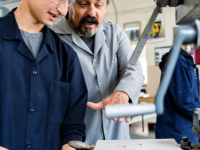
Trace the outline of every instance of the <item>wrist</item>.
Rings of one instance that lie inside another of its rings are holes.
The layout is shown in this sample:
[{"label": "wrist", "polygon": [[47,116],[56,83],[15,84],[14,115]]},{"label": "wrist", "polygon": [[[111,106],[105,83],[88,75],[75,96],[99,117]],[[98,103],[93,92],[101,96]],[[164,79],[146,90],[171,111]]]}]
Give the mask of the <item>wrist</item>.
[{"label": "wrist", "polygon": [[121,91],[115,91],[114,94],[121,95],[119,96],[123,97],[124,101],[125,100],[128,104],[130,99],[129,96],[126,92]]}]

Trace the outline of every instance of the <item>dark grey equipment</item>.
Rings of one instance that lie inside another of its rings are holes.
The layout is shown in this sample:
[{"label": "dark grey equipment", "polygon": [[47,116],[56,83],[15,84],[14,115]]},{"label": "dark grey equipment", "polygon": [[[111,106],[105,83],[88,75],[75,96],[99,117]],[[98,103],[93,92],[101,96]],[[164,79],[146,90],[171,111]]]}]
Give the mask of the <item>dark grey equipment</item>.
[{"label": "dark grey equipment", "polygon": [[157,5],[161,7],[165,7],[168,6],[173,7],[177,7],[179,5],[183,4],[184,0],[154,0]]}]

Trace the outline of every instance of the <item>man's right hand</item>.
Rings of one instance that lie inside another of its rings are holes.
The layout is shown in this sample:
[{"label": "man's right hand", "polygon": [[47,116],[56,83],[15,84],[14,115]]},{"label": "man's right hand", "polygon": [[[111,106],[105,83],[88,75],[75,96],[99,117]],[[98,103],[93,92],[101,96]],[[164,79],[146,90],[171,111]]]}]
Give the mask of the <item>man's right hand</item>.
[{"label": "man's right hand", "polygon": [[[94,110],[103,109],[105,109],[105,106],[108,105],[114,105],[125,104],[129,104],[129,98],[128,94],[124,93],[126,92],[117,91],[115,92],[107,98],[98,103],[96,103],[88,102],[87,105],[88,107]],[[117,121],[117,119],[119,123],[122,123],[124,118],[110,118],[114,121]],[[126,122],[129,122],[130,121],[130,117],[126,117]]]}]

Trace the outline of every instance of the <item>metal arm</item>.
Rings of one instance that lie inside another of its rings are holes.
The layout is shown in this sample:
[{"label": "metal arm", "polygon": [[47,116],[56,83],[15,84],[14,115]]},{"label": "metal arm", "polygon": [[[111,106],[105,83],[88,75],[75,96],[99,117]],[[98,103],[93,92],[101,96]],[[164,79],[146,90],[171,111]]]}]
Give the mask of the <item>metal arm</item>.
[{"label": "metal arm", "polygon": [[185,43],[191,43],[195,41],[196,43],[197,35],[197,31],[194,27],[190,26],[184,26],[179,29],[178,35],[169,59],[166,69],[165,69],[163,78],[157,93],[155,105],[153,104],[149,104],[141,105],[143,104],[137,105],[124,105],[118,106],[120,105],[115,106],[115,105],[106,106],[105,111],[107,117],[110,118],[114,118],[131,116],[135,116],[149,113],[153,113],[155,112],[159,115],[163,114],[164,110],[164,98],[169,84],[175,68],[176,62],[177,62],[180,51],[181,46]]},{"label": "metal arm", "polygon": [[146,27],[141,36],[135,49],[131,58],[129,62],[134,65],[135,64],[137,63],[140,56],[147,41],[151,32],[151,30],[156,19],[159,13],[162,13],[162,8],[158,6],[157,6],[154,11]]},{"label": "metal arm", "polygon": [[185,27],[180,27],[175,43],[173,46],[172,51],[170,55],[169,62],[168,60],[167,66],[164,72],[164,75],[158,90],[157,92],[156,99],[156,106],[157,110],[156,111],[158,115],[159,115],[163,114],[164,110],[164,98],[170,82],[172,76],[176,65],[181,48],[181,46],[185,43],[191,43],[195,41],[196,39],[197,33],[194,27],[190,26],[183,26]]}]

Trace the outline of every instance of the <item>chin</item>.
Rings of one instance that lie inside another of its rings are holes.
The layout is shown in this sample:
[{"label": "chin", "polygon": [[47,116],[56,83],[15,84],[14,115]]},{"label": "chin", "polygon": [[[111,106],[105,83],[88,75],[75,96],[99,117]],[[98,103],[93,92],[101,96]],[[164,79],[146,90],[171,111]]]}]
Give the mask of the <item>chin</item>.
[{"label": "chin", "polygon": [[51,26],[53,23],[53,21],[47,21],[43,22],[44,26]]}]

